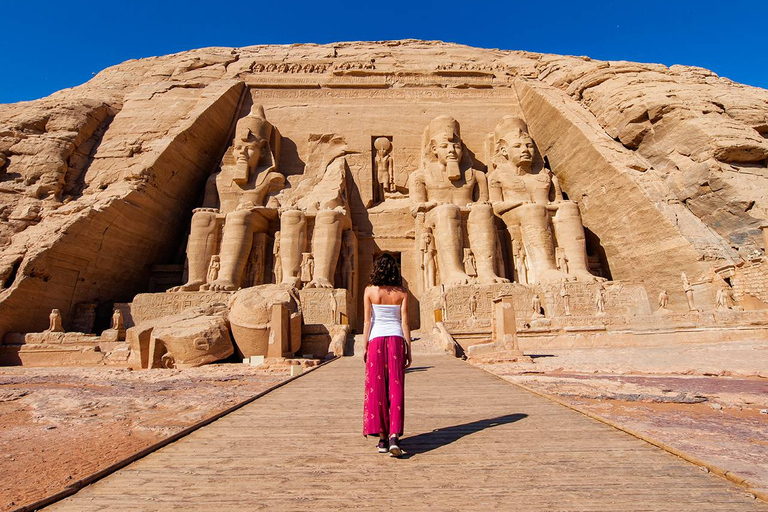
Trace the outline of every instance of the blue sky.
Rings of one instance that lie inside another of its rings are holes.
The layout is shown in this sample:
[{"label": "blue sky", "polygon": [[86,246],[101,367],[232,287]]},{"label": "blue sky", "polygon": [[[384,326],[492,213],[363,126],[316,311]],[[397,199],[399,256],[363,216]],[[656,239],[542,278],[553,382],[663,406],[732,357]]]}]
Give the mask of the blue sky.
[{"label": "blue sky", "polygon": [[643,2],[506,1],[455,1],[431,2],[412,0],[338,2],[269,0],[261,2],[230,2],[121,0],[101,3],[76,1],[17,1],[4,6],[0,34],[0,104],[39,98],[63,88],[79,85],[106,67],[128,60],[209,46],[246,46],[256,44],[307,42],[323,43],[351,40],[377,40],[412,38],[449,41],[475,46],[574,55],[587,55],[593,58],[702,66],[738,82],[768,88],[768,0],[717,2],[710,1],[686,2],[647,0]]}]

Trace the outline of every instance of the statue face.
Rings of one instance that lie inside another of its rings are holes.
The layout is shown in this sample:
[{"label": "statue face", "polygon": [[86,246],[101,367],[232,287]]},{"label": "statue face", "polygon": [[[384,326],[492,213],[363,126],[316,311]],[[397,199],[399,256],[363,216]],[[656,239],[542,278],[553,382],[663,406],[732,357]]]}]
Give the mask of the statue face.
[{"label": "statue face", "polygon": [[450,162],[454,162],[458,163],[461,159],[462,155],[462,142],[456,137],[449,138],[446,134],[432,141],[432,151],[440,164],[445,166]]},{"label": "statue face", "polygon": [[515,137],[513,136],[506,139],[506,143],[501,145],[500,149],[502,156],[504,156],[514,165],[520,167],[526,167],[532,164],[535,151],[535,147],[531,138],[521,136]]},{"label": "statue face", "polygon": [[261,157],[262,149],[265,141],[260,139],[254,140],[238,140],[233,148],[233,152],[238,164],[246,164],[250,170],[257,165]]}]

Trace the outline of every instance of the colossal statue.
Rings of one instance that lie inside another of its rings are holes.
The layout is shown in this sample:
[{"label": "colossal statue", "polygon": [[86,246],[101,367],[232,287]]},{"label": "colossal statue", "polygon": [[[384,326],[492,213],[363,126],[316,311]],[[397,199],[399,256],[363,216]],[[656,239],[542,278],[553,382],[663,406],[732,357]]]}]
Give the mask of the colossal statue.
[{"label": "colossal statue", "polygon": [[[277,170],[281,134],[265,118],[263,107],[255,104],[249,114],[237,122],[233,143],[222,161],[221,169],[208,179],[203,207],[194,210],[187,249],[188,271],[188,282],[168,291],[195,291],[199,290],[228,291],[241,288],[243,275],[253,244],[254,234],[266,232],[270,221],[277,216],[277,209],[263,206],[267,195],[282,188],[285,180]],[[220,262],[218,274],[212,282],[206,280],[212,256],[218,253]],[[223,223],[223,235],[219,241],[220,228]]]},{"label": "colossal statue", "polygon": [[439,276],[441,284],[467,284],[471,279],[464,268],[463,213],[468,213],[467,228],[469,243],[476,260],[477,281],[483,285],[508,281],[495,274],[495,252],[496,235],[492,208],[488,201],[488,189],[485,173],[472,167],[471,158],[461,139],[459,123],[451,116],[441,116],[434,119],[425,130],[422,149],[422,166],[411,175],[412,214],[425,213],[425,225],[435,233]]},{"label": "colossal statue", "polygon": [[[509,231],[513,246],[524,253],[527,264],[527,283],[541,282],[545,283],[569,280],[598,281],[603,279],[589,273],[584,231],[578,206],[575,202],[564,200],[556,177],[546,167],[534,174],[533,167],[536,148],[524,121],[508,115],[498,123],[492,136],[492,170],[489,174],[489,192],[494,211],[503,219]],[[559,271],[556,257],[556,244],[562,251]],[[521,270],[517,264],[518,282],[522,282]]]},{"label": "colossal statue", "polygon": [[311,280],[305,284],[303,288],[334,288],[334,277],[341,250],[343,232],[350,229],[352,225],[347,205],[347,185],[346,142],[339,136],[333,134],[311,135],[309,153],[305,170],[305,179],[294,189],[285,189],[276,197],[281,204],[280,223],[280,258],[282,283],[299,287],[301,280],[303,255],[307,250],[309,220],[314,220],[311,241],[311,252],[313,263]]}]

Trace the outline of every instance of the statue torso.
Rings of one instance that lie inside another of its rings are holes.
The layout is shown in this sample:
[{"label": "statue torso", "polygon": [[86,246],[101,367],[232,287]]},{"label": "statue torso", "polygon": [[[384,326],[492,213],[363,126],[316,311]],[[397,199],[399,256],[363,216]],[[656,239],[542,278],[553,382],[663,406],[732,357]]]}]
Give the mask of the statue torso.
[{"label": "statue torso", "polygon": [[424,178],[428,201],[433,201],[442,204],[455,204],[459,206],[463,206],[474,201],[474,194],[477,181],[476,170],[469,168],[465,169],[462,173],[462,177],[458,180],[454,181],[449,180],[439,164],[433,163],[427,166],[424,173]]},{"label": "statue torso", "polygon": [[260,170],[259,168],[250,173],[248,182],[244,184],[235,183],[232,178],[234,174],[229,166],[222,166],[222,169],[216,178],[216,185],[219,197],[220,205],[220,211],[225,214],[236,210],[238,205],[250,202],[256,206],[263,206],[264,199],[267,191],[264,187],[255,187]]},{"label": "statue torso", "polygon": [[531,202],[539,204],[548,204],[551,185],[551,179],[549,175],[545,173],[533,174],[526,174],[518,175],[515,170],[508,166],[498,168],[495,172],[495,178],[501,187],[503,192],[504,200],[508,201]]}]

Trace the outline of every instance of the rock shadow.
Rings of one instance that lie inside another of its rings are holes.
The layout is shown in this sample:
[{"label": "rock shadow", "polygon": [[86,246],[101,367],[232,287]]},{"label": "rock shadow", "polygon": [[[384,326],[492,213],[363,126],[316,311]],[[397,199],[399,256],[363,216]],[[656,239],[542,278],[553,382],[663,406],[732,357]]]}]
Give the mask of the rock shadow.
[{"label": "rock shadow", "polygon": [[415,436],[405,438],[401,440],[401,445],[405,452],[400,458],[407,459],[433,450],[450,444],[466,436],[488,428],[513,423],[528,417],[528,414],[518,413],[505,415],[437,429],[430,432],[419,434]]}]

